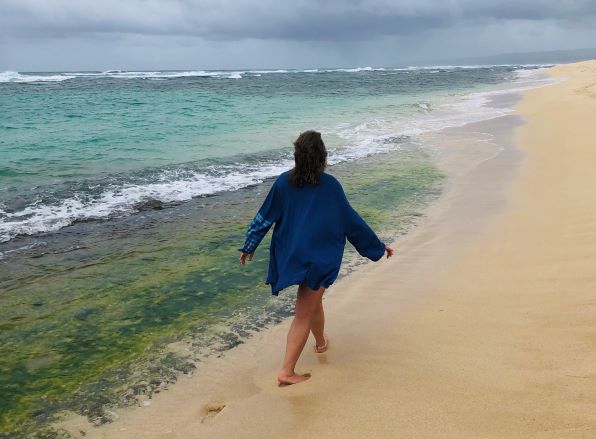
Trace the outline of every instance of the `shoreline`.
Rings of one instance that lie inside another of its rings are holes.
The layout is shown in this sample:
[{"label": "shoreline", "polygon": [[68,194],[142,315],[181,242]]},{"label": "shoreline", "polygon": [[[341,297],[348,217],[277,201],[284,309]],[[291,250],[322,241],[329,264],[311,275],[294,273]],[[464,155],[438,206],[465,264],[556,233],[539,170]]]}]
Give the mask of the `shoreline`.
[{"label": "shoreline", "polygon": [[[383,315],[378,324],[402,317],[430,294],[432,279],[438,277],[436,267],[452,262],[465,246],[461,240],[469,243],[480,236],[505,203],[501,188],[513,179],[513,173],[521,159],[513,141],[514,128],[519,124],[519,116],[502,116],[495,119],[442,130],[439,136],[427,141],[452,145],[460,141],[459,160],[448,157],[439,158],[446,171],[454,172],[454,163],[461,172],[462,157],[470,163],[468,174],[458,176],[451,187],[429,208],[425,219],[413,230],[398,240],[398,256],[386,264],[366,264],[337,283],[325,300],[334,352],[316,358],[309,352],[310,340],[299,363],[300,370],[313,370],[314,375],[307,386],[287,389],[287,394],[277,394],[272,385],[289,320],[253,335],[249,341],[225,353],[222,358],[211,358],[201,364],[193,377],[180,377],[180,381],[145,407],[119,410],[120,419],[98,428],[90,428],[86,418],[74,416],[59,424],[74,433],[82,429],[86,431],[86,437],[129,437],[141,434],[145,437],[189,437],[196,435],[210,437],[227,437],[235,431],[243,431],[244,437],[263,436],[262,428],[267,428],[266,438],[275,431],[288,437],[294,434],[290,425],[270,421],[263,404],[278,414],[275,418],[294,415],[287,399],[305,396],[319,400],[323,395],[318,388],[331,372],[331,384],[325,381],[324,386],[332,394],[339,389],[337,379],[342,380],[342,365],[364,360],[359,353],[367,351],[372,338],[354,332],[363,322],[353,316],[355,309],[366,315]],[[397,298],[393,291],[385,291],[370,304],[361,290],[370,289],[375,277],[387,275],[387,270],[398,274],[400,285]],[[466,208],[470,201],[478,200],[481,191],[492,191],[493,198],[483,204]],[[465,158],[466,149],[485,141],[485,152]],[[495,139],[479,140],[477,133],[492,130]],[[247,418],[251,418],[249,431],[237,430]],[[465,220],[473,216],[481,219],[470,226]],[[388,301],[398,309],[387,310],[384,301]],[[356,352],[348,352],[350,343],[357,346]],[[415,267],[425,269],[428,276],[423,276]],[[450,217],[449,209],[461,210]],[[470,230],[476,231],[474,236],[468,235]],[[497,177],[502,184],[494,184]],[[506,168],[509,175],[501,173]],[[309,414],[300,411],[300,416]]]}]

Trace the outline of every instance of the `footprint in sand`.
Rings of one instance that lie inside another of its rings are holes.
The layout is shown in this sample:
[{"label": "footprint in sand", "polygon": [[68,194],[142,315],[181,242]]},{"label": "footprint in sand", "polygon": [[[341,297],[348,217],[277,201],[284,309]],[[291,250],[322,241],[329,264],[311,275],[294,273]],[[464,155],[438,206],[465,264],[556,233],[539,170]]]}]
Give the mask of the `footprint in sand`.
[{"label": "footprint in sand", "polygon": [[208,422],[212,421],[215,416],[216,416],[225,408],[226,404],[222,402],[211,402],[204,405],[202,410],[203,414],[202,423]]}]

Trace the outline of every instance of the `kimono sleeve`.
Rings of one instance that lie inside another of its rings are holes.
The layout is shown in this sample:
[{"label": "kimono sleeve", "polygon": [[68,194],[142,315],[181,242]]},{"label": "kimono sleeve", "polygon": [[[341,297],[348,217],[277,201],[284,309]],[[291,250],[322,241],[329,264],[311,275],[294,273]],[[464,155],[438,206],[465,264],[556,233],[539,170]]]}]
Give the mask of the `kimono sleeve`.
[{"label": "kimono sleeve", "polygon": [[246,253],[254,253],[254,252],[274,222],[278,221],[281,215],[281,204],[277,179],[272,186],[268,194],[261,207],[251,222],[246,232],[246,239],[243,247],[238,250]]},{"label": "kimono sleeve", "polygon": [[385,246],[370,227],[358,213],[350,204],[342,188],[341,192],[342,204],[342,215],[344,219],[344,226],[345,234],[349,242],[355,247],[359,254],[374,261],[378,261],[385,253]]}]

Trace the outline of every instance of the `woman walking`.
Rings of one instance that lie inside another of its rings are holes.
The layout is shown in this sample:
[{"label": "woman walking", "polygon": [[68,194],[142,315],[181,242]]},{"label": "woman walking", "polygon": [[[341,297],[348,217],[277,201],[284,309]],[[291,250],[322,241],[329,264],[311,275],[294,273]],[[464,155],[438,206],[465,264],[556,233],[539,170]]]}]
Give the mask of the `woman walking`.
[{"label": "woman walking", "polygon": [[333,176],[325,173],[327,153],[321,134],[314,130],[301,133],[294,143],[295,168],[283,173],[276,179],[260,209],[248,227],[245,244],[241,249],[240,264],[251,260],[257,247],[271,226],[275,223],[270,249],[269,269],[266,283],[272,286],[272,294],[278,295],[279,291],[292,285],[298,285],[294,319],[288,332],[286,350],[282,367],[277,378],[280,385],[294,384],[307,380],[311,374],[296,374],[294,368],[311,332],[315,339],[314,351],[321,354],[327,350],[329,341],[324,331],[324,312],[322,302],[323,293],[337,278],[342,260],[346,237],[362,256],[377,261],[386,253],[389,258],[394,251],[382,242],[349,203],[341,185]]}]

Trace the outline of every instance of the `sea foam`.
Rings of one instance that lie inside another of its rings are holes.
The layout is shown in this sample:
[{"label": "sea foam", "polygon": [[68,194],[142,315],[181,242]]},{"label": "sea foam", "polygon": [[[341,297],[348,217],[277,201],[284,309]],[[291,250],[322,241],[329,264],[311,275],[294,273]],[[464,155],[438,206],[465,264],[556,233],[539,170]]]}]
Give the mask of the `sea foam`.
[{"label": "sea foam", "polygon": [[[107,185],[97,194],[75,193],[67,199],[44,203],[35,202],[17,211],[0,210],[0,242],[7,241],[17,236],[56,231],[75,222],[94,219],[103,219],[135,212],[153,200],[163,203],[174,203],[187,201],[191,198],[235,190],[262,182],[277,175],[293,166],[293,159],[290,152],[265,160],[255,160],[195,169],[176,169],[156,173],[149,183]],[[541,75],[540,68],[529,71],[522,70],[514,71],[511,80],[496,89],[468,94],[462,97],[439,98],[431,102],[421,101],[413,104],[419,111],[409,118],[373,119],[356,125],[342,124],[321,129],[325,135],[334,135],[343,138],[347,147],[330,150],[328,162],[334,164],[399,149],[404,141],[410,140],[422,133],[489,119],[509,114],[512,108],[497,108],[487,105],[491,98],[500,94],[513,93],[548,84],[553,81]],[[140,74],[155,78],[160,74],[155,72],[130,72],[111,71],[100,73],[104,75],[127,75]],[[176,72],[177,75],[193,75],[202,72]]]},{"label": "sea foam", "polygon": [[[263,182],[267,179],[278,175],[293,166],[293,157],[289,153],[274,160],[258,162],[250,165],[241,163],[218,166],[210,166],[205,169],[191,173],[185,170],[164,171],[156,178],[157,182],[145,184],[132,184],[108,188],[98,196],[91,197],[85,194],[75,194],[70,198],[55,204],[41,204],[35,203],[17,212],[8,212],[0,209],[0,242],[5,242],[19,235],[28,235],[45,232],[53,232],[78,221],[110,218],[137,211],[144,205],[151,201],[158,201],[162,203],[174,203],[187,201],[195,197],[210,195],[227,191],[232,191]],[[328,160],[331,165],[397,149],[399,145],[389,142],[369,142],[361,148],[345,148],[331,151]]]},{"label": "sea foam", "polygon": [[17,72],[13,71],[4,71],[0,73],[0,83],[8,83],[12,82],[17,83],[50,82],[59,82],[75,78],[76,76],[64,73],[54,74],[44,74],[22,73]]},{"label": "sea foam", "polygon": [[143,79],[150,80],[161,80],[185,78],[204,78],[241,79],[247,76],[252,77],[258,77],[264,74],[320,73],[350,73],[399,72],[430,71],[435,74],[445,71],[503,67],[533,68],[552,66],[548,64],[525,64],[521,65],[511,64],[496,64],[494,65],[448,65],[393,67],[373,67],[369,66],[363,67],[343,68],[309,69],[285,69],[230,71],[199,70],[177,71],[140,71],[108,70],[100,72],[67,72],[45,73],[29,73],[10,71],[0,72],[0,83],[24,83],[57,82],[81,78]]}]

